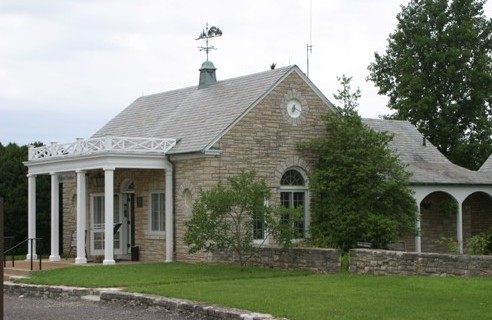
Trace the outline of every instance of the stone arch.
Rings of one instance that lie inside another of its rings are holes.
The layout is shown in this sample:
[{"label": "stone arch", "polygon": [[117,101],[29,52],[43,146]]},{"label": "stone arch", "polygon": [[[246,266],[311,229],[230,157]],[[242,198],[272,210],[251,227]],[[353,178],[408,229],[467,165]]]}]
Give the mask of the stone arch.
[{"label": "stone arch", "polygon": [[135,191],[135,186],[133,180],[133,179],[128,178],[124,178],[120,184],[120,192],[123,193],[131,193]]},{"label": "stone arch", "polygon": [[426,195],[424,199],[420,203],[420,232],[422,239],[421,245],[423,252],[434,252],[449,253],[451,242],[457,239],[457,211],[460,203],[453,195],[445,191],[437,190]]},{"label": "stone arch", "polygon": [[308,174],[311,170],[311,166],[303,159],[299,157],[295,156],[287,159],[281,162],[277,167],[275,174],[275,181],[280,185],[281,178],[288,169],[295,169],[299,171],[303,177],[307,187],[309,184],[309,178]]},{"label": "stone arch", "polygon": [[470,193],[463,202],[463,236],[465,240],[470,237],[486,232],[492,228],[492,198],[488,192],[481,191]]}]

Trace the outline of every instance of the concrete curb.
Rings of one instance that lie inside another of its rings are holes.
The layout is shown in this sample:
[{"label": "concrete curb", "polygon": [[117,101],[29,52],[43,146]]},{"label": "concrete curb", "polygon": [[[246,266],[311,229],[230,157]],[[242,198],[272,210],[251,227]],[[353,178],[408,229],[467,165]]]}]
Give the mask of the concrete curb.
[{"label": "concrete curb", "polygon": [[[189,315],[196,316],[202,319],[233,319],[256,320],[280,320],[280,318],[275,318],[269,314],[256,313],[251,311],[205,304],[188,300],[169,298],[153,295],[123,292],[119,289],[101,289],[60,286],[51,286],[24,284],[9,282],[4,282],[4,293],[11,295],[20,295],[51,299],[59,299],[78,300],[95,301],[94,296],[99,296],[100,303],[110,303],[130,305],[138,307],[149,308],[155,308]],[[86,299],[87,296],[91,296],[91,299]]]}]

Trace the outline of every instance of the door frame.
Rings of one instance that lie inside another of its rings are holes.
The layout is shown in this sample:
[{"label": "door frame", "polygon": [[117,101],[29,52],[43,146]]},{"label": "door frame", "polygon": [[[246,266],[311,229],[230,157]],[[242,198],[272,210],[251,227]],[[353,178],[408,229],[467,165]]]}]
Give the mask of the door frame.
[{"label": "door frame", "polygon": [[[104,238],[105,218],[104,205],[105,197],[104,193],[90,193],[90,208],[89,229],[90,255],[96,256],[97,255],[105,255],[104,246]],[[99,224],[96,229],[94,222],[95,209],[94,204],[94,199],[97,197],[101,197],[103,200],[103,204],[101,209],[103,212],[102,220],[103,218],[103,223]],[[117,209],[118,216],[118,220],[113,219],[113,224],[120,223],[122,222],[122,209],[121,202],[122,196],[116,192],[114,195],[114,203],[118,205],[113,214],[113,216]],[[121,227],[114,237],[114,240],[118,240],[119,246],[114,246],[114,254],[122,254],[122,237],[123,233]],[[102,233],[102,249],[94,249],[94,233]],[[119,238],[115,237],[119,234]]]}]

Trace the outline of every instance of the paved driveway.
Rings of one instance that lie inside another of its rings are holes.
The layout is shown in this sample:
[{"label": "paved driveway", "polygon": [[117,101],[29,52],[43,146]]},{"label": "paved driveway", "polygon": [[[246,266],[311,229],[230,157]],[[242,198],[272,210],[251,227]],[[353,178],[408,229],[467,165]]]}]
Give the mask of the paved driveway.
[{"label": "paved driveway", "polygon": [[70,320],[88,319],[95,320],[111,319],[118,320],[134,319],[149,320],[159,319],[178,320],[184,320],[197,319],[178,314],[165,312],[160,310],[152,309],[146,309],[135,307],[100,303],[96,302],[78,301],[57,300],[26,297],[20,297],[9,295],[4,295],[4,320],[41,320],[48,319],[53,320],[57,319]]}]

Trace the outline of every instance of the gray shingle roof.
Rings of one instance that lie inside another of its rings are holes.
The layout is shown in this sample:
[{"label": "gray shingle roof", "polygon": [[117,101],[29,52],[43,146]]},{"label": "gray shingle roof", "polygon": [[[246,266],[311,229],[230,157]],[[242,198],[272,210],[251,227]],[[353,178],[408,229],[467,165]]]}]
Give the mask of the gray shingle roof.
[{"label": "gray shingle roof", "polygon": [[377,131],[385,131],[394,135],[392,146],[399,155],[402,162],[408,165],[408,170],[413,174],[409,181],[413,184],[485,184],[492,185],[492,179],[476,171],[469,170],[451,163],[445,156],[440,153],[434,145],[427,141],[425,147],[423,144],[423,137],[417,129],[410,123],[406,121],[374,119],[363,119],[363,122],[369,127]]},{"label": "gray shingle roof", "polygon": [[481,167],[479,171],[484,172],[488,172],[492,173],[492,153],[487,160],[484,163]]},{"label": "gray shingle roof", "polygon": [[182,140],[168,153],[172,154],[203,151],[208,145],[222,134],[237,119],[268,92],[275,85],[293,70],[300,71],[296,65],[245,76],[221,81],[200,89],[196,86],[145,96],[139,98],[99,130],[92,137],[100,137],[107,135],[126,137],[170,138]]}]

